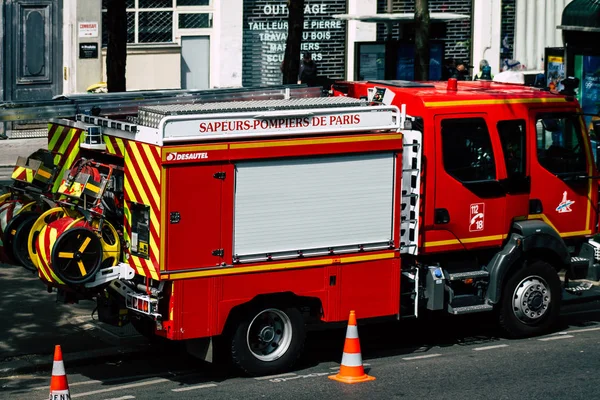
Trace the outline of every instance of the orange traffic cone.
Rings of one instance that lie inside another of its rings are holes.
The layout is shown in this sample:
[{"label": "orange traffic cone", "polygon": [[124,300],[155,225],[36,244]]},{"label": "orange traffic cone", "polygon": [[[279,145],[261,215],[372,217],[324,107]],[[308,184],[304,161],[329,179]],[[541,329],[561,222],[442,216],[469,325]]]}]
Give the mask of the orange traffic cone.
[{"label": "orange traffic cone", "polygon": [[339,373],[333,376],[329,376],[329,379],[335,380],[344,383],[348,383],[350,384],[375,380],[376,378],[366,374],[363,367],[356,319],[355,310],[350,311],[350,312],[342,360]]},{"label": "orange traffic cone", "polygon": [[56,345],[55,348],[54,358],[50,388],[50,394],[49,398],[52,400],[67,400],[70,398],[70,394],[66,375],[62,355],[62,353],[60,345]]}]

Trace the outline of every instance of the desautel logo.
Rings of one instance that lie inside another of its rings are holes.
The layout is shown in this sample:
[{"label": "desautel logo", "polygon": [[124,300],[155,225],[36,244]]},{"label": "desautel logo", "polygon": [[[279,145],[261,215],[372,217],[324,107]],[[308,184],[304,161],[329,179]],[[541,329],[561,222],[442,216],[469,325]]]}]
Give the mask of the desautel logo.
[{"label": "desautel logo", "polygon": [[179,153],[175,152],[170,152],[172,153],[168,153],[166,157],[166,161],[192,160],[205,159],[209,158],[208,157],[208,153],[204,152]]}]

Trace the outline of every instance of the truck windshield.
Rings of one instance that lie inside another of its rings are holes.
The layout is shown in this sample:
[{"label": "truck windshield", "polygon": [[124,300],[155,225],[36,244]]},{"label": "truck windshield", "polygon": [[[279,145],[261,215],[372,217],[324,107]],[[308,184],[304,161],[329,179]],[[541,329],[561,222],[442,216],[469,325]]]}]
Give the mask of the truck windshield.
[{"label": "truck windshield", "polygon": [[537,144],[537,155],[539,163],[550,172],[558,176],[566,176],[576,174],[586,174],[586,158],[583,131],[579,116],[571,114],[559,113],[546,113],[537,115],[536,120]]}]

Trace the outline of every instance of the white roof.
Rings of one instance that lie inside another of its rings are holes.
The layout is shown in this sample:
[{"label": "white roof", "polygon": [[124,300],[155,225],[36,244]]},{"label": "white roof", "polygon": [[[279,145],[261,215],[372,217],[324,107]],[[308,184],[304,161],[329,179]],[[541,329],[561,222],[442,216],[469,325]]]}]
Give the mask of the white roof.
[{"label": "white roof", "polygon": [[[370,22],[374,23],[381,22],[413,22],[415,18],[415,13],[381,13],[379,14],[339,14],[333,15],[333,18],[348,20],[355,20],[365,22]],[[447,21],[465,19],[470,19],[469,15],[455,13],[437,12],[432,12],[430,15],[430,21],[434,22],[437,21]]]}]

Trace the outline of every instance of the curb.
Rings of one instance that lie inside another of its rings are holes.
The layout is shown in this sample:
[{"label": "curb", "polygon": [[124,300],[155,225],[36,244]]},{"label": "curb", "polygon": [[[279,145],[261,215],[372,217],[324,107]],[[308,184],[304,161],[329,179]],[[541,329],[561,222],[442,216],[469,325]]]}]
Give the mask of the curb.
[{"label": "curb", "polygon": [[[149,345],[140,345],[131,347],[115,347],[70,353],[63,353],[63,358],[66,368],[87,365],[91,363],[99,363],[108,361],[125,356],[130,359],[149,353]],[[53,357],[51,353],[44,355],[39,354],[23,356],[24,359],[0,362],[0,378],[37,372],[51,371],[53,364]]]}]

